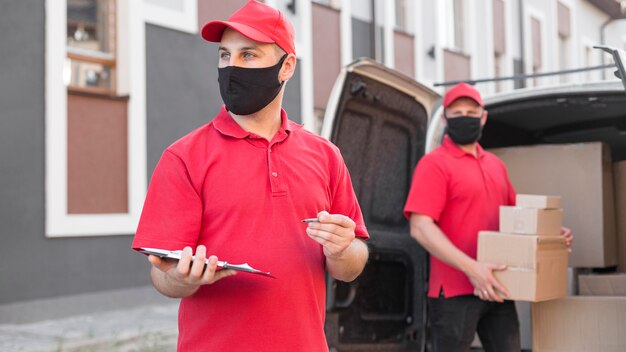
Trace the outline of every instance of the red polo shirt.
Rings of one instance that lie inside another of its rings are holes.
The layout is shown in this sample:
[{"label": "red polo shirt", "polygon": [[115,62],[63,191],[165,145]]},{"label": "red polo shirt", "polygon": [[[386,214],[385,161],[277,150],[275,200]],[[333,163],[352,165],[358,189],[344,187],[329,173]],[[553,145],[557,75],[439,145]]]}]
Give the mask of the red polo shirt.
[{"label": "red polo shirt", "polygon": [[[423,214],[433,218],[442,231],[454,245],[472,258],[476,258],[478,232],[482,230],[498,231],[499,227],[499,205],[515,205],[515,191],[510,182],[504,163],[491,153],[484,151],[480,145],[477,146],[477,157],[463,150],[445,136],[442,145],[423,157],[419,162],[414,173],[412,184],[404,210],[407,219],[411,213]],[[473,287],[466,275],[431,255],[428,297],[437,297],[442,288],[446,298],[473,293]]]},{"label": "red polo shirt", "polygon": [[214,120],[187,135],[167,148],[154,171],[135,238],[132,246],[175,249],[202,244],[207,247],[207,252],[231,263],[246,263],[275,275],[276,279],[242,273],[202,287],[192,296],[182,299],[179,314],[179,351],[300,351],[325,351],[327,347],[323,329],[325,316],[325,259],[322,247],[307,236],[301,219],[315,216],[322,210],[345,215],[357,222],[356,235],[364,238],[368,236],[347,169],[337,147],[290,121],[282,110],[282,126],[271,142],[242,130],[223,108]]}]

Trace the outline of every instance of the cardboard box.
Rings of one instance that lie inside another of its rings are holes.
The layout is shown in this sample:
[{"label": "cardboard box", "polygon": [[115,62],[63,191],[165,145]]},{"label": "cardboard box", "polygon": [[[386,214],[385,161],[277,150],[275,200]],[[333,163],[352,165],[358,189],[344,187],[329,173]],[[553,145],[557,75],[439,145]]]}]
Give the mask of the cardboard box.
[{"label": "cardboard box", "polygon": [[567,291],[567,274],[568,254],[564,239],[560,236],[545,236],[506,234],[497,232],[479,231],[477,261],[508,265],[506,269],[501,271],[495,271],[494,275],[498,281],[506,287],[510,295],[507,299],[535,302],[564,297]]},{"label": "cardboard box", "polygon": [[494,149],[490,150],[505,162],[512,183],[519,194],[557,194],[561,196],[561,201],[564,212],[563,225],[572,229],[574,240],[569,262],[572,267],[588,268],[613,266],[617,264],[614,196],[612,166],[609,147],[601,143],[577,143],[579,144],[545,145]]},{"label": "cardboard box", "polygon": [[537,195],[521,194],[516,194],[516,206],[521,207],[528,208],[551,209],[561,209],[561,200],[560,196]]},{"label": "cardboard box", "polygon": [[621,272],[626,272],[626,161],[623,161],[614,163],[614,179],[615,197],[616,215],[617,237],[616,241],[617,241],[618,270]]},{"label": "cardboard box", "polygon": [[578,275],[579,285],[579,294],[585,296],[626,296],[626,273],[616,273],[612,274],[582,275]]},{"label": "cardboard box", "polygon": [[532,304],[533,352],[626,352],[626,297],[592,297],[577,296],[573,297]]},{"label": "cardboard box", "polygon": [[500,224],[499,226],[500,232],[506,233],[525,234],[545,236],[559,236],[563,218],[563,211],[560,209],[550,209],[524,208],[517,206],[500,206]]}]

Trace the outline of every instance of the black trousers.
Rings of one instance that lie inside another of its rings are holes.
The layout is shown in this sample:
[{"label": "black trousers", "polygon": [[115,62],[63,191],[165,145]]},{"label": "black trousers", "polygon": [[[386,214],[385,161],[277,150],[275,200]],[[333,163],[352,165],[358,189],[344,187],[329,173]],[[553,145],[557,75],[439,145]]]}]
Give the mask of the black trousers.
[{"label": "black trousers", "polygon": [[484,301],[473,295],[466,295],[449,298],[428,298],[428,305],[433,352],[468,352],[477,331],[483,347],[486,352],[519,352],[521,348],[518,315],[513,301],[506,301],[502,303]]}]

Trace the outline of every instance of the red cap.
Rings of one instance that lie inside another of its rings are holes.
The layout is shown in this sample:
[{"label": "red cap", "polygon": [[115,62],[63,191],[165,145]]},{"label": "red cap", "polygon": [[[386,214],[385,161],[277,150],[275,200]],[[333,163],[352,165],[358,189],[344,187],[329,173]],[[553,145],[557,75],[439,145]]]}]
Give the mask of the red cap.
[{"label": "red cap", "polygon": [[443,104],[444,108],[448,108],[453,102],[460,98],[468,98],[473,100],[477,103],[482,107],[484,107],[484,104],[480,94],[473,86],[463,82],[456,85],[452,88],[445,94]]},{"label": "red cap", "polygon": [[294,35],[294,31],[292,26],[279,10],[254,0],[251,0],[238,10],[232,14],[228,21],[210,21],[203,26],[201,33],[204,39],[211,42],[220,42],[224,30],[228,27],[235,30],[244,36],[252,40],[263,43],[275,43],[288,54],[295,54]]}]

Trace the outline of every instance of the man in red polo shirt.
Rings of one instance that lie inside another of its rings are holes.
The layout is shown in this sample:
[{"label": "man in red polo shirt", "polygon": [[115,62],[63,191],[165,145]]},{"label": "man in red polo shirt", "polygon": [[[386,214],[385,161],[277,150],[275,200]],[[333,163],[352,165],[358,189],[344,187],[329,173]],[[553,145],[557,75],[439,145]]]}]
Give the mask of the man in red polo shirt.
[{"label": "man in red polo shirt", "polygon": [[[184,249],[182,259],[177,262],[150,256],[152,282],[157,290],[166,296],[180,298],[178,351],[328,351],[324,331],[325,307],[325,270],[337,280],[352,281],[361,273],[367,260],[368,250],[364,241],[368,236],[347,169],[337,147],[289,120],[286,113],[281,107],[285,82],[293,75],[296,64],[293,28],[279,11],[262,3],[250,1],[230,17],[229,21],[212,21],[203,26],[202,35],[207,41],[219,42],[219,87],[225,105],[213,121],[195,130],[167,148],[154,171],[132,248],[153,247],[172,250]],[[216,256],[231,263],[248,263],[252,266],[272,273],[277,279],[218,269]],[[317,218],[314,222],[302,223],[303,218]],[[205,257],[209,262],[205,269]]]},{"label": "man in red polo shirt", "polygon": [[[428,299],[430,324],[434,351],[443,352],[468,351],[477,331],[486,352],[520,351],[519,323],[514,301],[504,301],[496,292],[509,293],[492,275],[492,270],[503,270],[503,265],[476,262],[478,232],[482,230],[499,230],[499,206],[515,204],[515,191],[509,180],[505,164],[494,155],[486,151],[478,144],[487,115],[480,93],[468,84],[460,83],[447,92],[443,100],[444,112],[442,117],[446,123],[446,135],[441,146],[423,157],[417,165],[404,211],[410,221],[411,235],[431,254]],[[569,247],[572,240],[571,231],[563,227],[562,232]]]}]

